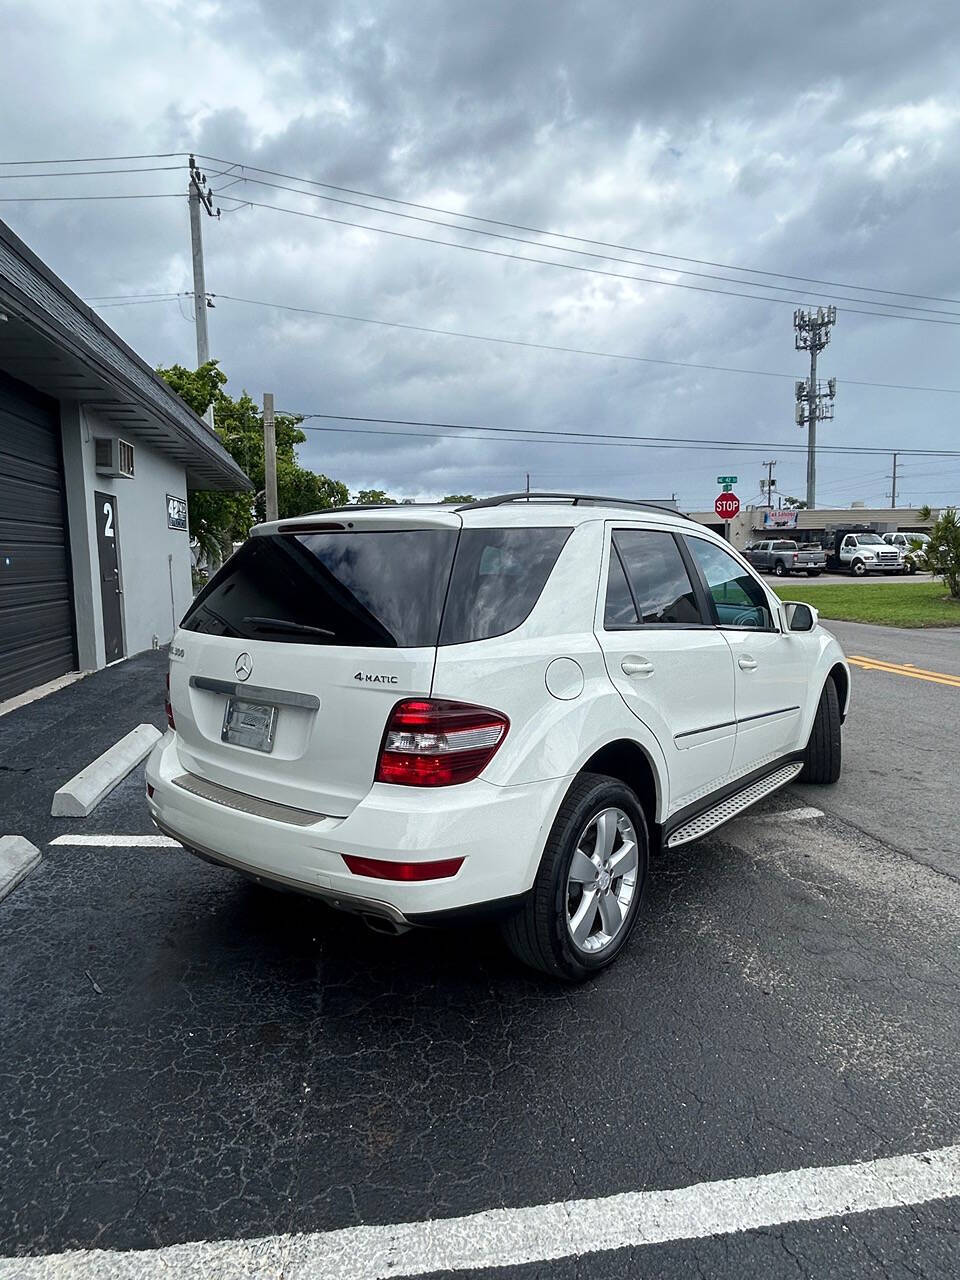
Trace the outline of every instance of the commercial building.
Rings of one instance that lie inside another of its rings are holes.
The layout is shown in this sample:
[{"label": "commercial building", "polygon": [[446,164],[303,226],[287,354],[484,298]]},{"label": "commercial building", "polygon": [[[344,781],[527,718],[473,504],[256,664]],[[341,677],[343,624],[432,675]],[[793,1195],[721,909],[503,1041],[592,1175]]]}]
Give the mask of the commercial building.
[{"label": "commercial building", "polygon": [[0,221],[0,701],[75,670],[89,670],[169,640],[193,593],[185,503],[188,489],[244,490],[250,484],[207,424],[3,223]]},{"label": "commercial building", "polygon": [[[730,524],[727,534],[732,545],[741,550],[750,543],[766,537],[781,536],[803,542],[817,543],[822,541],[828,530],[844,525],[865,527],[880,534],[899,531],[921,532],[928,531],[939,512],[933,511],[931,519],[922,520],[916,508],[884,508],[878,509],[855,506],[846,508],[803,510],[794,512],[772,511],[765,507],[744,507]],[[725,527],[713,511],[690,513],[692,518],[724,535]]]}]

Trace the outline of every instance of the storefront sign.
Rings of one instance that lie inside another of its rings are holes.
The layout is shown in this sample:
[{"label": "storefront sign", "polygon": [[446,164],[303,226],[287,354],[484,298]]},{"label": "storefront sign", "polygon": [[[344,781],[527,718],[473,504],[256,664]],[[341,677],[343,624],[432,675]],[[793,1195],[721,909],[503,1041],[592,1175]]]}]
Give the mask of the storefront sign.
[{"label": "storefront sign", "polygon": [[784,529],[793,529],[797,528],[798,514],[797,510],[784,510],[772,511],[768,510],[763,512],[763,528]]}]

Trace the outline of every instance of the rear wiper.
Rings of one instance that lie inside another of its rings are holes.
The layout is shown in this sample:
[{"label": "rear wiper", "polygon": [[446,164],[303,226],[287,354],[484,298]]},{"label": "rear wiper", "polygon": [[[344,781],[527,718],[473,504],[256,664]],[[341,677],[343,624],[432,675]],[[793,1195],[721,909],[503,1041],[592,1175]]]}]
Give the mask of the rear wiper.
[{"label": "rear wiper", "polygon": [[336,633],[328,629],[313,626],[284,619],[259,616],[244,616],[241,621],[246,624],[250,624],[259,629],[302,634],[309,634],[335,637]]}]

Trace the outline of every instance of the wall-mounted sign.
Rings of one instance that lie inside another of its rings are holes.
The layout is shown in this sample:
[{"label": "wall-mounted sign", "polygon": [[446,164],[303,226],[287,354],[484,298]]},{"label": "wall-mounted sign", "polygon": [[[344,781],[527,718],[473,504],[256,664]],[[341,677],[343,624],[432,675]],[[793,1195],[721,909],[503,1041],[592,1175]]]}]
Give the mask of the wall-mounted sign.
[{"label": "wall-mounted sign", "polygon": [[777,529],[797,528],[798,512],[794,510],[781,510],[775,511],[765,510],[763,514],[763,527]]},{"label": "wall-mounted sign", "polygon": [[187,504],[186,499],[168,494],[166,496],[167,524],[170,529],[187,530]]}]

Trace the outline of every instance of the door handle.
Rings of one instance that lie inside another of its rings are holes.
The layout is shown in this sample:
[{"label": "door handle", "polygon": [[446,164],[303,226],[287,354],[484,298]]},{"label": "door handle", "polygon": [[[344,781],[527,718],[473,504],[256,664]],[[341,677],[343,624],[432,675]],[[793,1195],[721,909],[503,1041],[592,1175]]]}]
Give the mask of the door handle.
[{"label": "door handle", "polygon": [[739,668],[745,671],[752,671],[757,669],[757,662],[751,655],[743,655],[738,660]]},{"label": "door handle", "polygon": [[621,669],[627,676],[648,676],[653,674],[654,670],[653,664],[649,660],[642,658],[627,657],[622,660],[621,665]]}]

